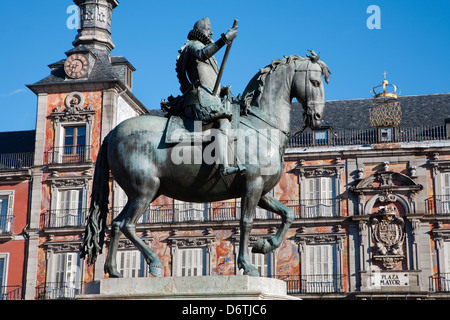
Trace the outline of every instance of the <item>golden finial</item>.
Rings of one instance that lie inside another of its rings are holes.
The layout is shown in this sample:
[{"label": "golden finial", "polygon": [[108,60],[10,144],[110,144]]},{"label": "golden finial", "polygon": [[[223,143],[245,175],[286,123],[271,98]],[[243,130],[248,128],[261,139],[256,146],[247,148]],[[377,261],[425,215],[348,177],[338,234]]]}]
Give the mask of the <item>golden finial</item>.
[{"label": "golden finial", "polygon": [[[384,73],[383,71],[384,79],[381,85],[383,89],[383,92],[378,92],[375,90],[381,86],[374,86],[372,90],[375,95],[374,99],[381,98],[392,98],[397,99],[397,93],[396,95],[397,89],[398,88],[394,85],[390,84],[389,83],[386,78],[386,75],[389,74],[385,71]],[[388,86],[392,86],[393,88],[393,92],[387,92],[386,89]]]}]

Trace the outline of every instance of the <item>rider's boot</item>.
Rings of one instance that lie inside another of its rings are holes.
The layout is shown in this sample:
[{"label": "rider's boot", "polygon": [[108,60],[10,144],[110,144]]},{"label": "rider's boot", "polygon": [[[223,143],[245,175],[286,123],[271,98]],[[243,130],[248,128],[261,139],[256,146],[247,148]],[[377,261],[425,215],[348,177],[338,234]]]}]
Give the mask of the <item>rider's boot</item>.
[{"label": "rider's boot", "polygon": [[216,136],[217,142],[217,148],[219,164],[220,171],[223,176],[226,176],[238,172],[245,172],[245,168],[242,164],[237,167],[233,167],[229,166],[228,161],[228,137],[226,133],[227,129],[231,128],[231,125],[228,119],[220,119],[220,125],[219,132]]}]

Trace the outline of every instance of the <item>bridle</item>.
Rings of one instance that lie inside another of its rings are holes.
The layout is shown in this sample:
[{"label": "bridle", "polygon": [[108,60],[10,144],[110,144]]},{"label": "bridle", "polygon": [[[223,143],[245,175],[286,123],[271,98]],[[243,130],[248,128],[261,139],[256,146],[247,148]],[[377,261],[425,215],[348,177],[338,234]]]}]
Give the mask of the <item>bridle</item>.
[{"label": "bridle", "polygon": [[[307,61],[306,67],[303,69],[295,69],[294,72],[304,72],[305,74],[305,81],[304,92],[305,102],[307,110],[304,111],[304,115],[309,113],[308,112],[316,105],[318,105],[318,103],[313,101],[308,101],[307,96],[308,89],[311,85],[309,79],[309,73],[312,72],[320,72],[322,76],[324,70],[310,70],[309,67],[311,65],[311,61]],[[294,137],[304,132],[308,126],[304,125],[303,129],[295,132],[295,133],[290,136]],[[295,84],[295,77],[294,79],[294,86]],[[313,116],[315,115],[311,115],[311,117]]]}]

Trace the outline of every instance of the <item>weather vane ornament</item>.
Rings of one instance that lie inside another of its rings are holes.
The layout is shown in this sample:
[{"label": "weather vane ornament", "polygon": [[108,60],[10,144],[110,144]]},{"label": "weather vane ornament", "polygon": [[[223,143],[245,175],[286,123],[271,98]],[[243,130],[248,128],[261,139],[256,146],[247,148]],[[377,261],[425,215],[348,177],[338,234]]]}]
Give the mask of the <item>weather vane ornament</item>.
[{"label": "weather vane ornament", "polygon": [[402,113],[401,104],[398,99],[397,86],[389,83],[386,78],[386,72],[383,72],[384,79],[381,85],[376,86],[371,89],[374,94],[373,100],[369,109],[370,126],[375,127],[396,127],[400,124]]}]

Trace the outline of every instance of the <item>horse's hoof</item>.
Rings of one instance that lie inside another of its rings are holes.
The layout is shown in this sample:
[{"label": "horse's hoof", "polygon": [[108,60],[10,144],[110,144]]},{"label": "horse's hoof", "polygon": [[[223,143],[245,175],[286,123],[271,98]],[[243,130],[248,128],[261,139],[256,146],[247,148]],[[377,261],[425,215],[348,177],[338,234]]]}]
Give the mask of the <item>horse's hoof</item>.
[{"label": "horse's hoof", "polygon": [[260,275],[260,274],[255,267],[251,269],[243,272],[245,273],[242,274],[255,277],[259,277]]},{"label": "horse's hoof", "polygon": [[157,277],[163,277],[163,270],[162,265],[158,264],[151,264],[149,267],[149,272],[152,276]]},{"label": "horse's hoof", "polygon": [[252,249],[252,253],[258,253],[265,254],[271,251],[272,249],[272,247],[270,243],[265,239],[260,239],[253,245]]},{"label": "horse's hoof", "polygon": [[114,272],[106,272],[109,274],[109,278],[121,278],[122,276],[120,273],[116,272],[112,271]]}]

